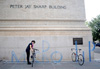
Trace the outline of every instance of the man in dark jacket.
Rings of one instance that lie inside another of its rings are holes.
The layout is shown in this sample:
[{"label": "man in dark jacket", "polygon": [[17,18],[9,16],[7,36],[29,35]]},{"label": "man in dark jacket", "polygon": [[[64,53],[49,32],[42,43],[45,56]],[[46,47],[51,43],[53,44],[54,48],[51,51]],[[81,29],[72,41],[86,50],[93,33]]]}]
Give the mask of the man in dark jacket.
[{"label": "man in dark jacket", "polygon": [[33,47],[35,43],[35,40],[32,40],[31,43],[29,43],[26,49],[27,59],[27,64],[31,64],[31,62],[29,60],[30,54],[30,50],[33,51]]}]

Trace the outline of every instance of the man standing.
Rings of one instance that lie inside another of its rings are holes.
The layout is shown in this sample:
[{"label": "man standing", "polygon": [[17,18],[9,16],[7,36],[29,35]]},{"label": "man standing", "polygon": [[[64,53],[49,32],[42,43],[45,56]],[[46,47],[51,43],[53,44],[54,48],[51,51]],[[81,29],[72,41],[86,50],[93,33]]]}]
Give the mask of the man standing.
[{"label": "man standing", "polygon": [[27,64],[31,64],[31,62],[29,60],[30,54],[30,50],[33,51],[33,47],[35,43],[35,40],[32,40],[31,43],[29,43],[26,49],[27,59]]}]

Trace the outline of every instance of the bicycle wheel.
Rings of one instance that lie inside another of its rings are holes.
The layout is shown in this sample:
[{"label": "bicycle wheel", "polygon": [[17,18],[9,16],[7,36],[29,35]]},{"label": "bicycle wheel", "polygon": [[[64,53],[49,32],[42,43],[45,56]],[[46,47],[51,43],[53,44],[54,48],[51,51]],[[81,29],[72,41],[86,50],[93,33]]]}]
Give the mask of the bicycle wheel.
[{"label": "bicycle wheel", "polygon": [[84,58],[82,54],[79,54],[78,58],[78,62],[81,67],[84,63]]},{"label": "bicycle wheel", "polygon": [[76,53],[73,52],[71,56],[73,62],[77,61],[76,60]]},{"label": "bicycle wheel", "polygon": [[32,68],[33,66],[34,60],[34,56],[32,59]]}]

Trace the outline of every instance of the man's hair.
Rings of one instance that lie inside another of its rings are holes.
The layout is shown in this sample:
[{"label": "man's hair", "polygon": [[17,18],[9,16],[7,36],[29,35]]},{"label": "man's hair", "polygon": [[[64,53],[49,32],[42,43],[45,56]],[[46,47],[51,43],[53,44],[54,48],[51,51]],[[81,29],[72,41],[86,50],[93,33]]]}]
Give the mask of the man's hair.
[{"label": "man's hair", "polygon": [[33,42],[35,43],[35,40],[30,41]]}]

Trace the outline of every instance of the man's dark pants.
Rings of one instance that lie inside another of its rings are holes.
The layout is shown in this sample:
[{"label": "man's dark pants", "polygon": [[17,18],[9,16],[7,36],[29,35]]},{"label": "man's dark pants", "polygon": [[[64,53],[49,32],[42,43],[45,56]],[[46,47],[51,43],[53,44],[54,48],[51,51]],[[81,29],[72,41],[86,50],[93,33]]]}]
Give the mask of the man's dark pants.
[{"label": "man's dark pants", "polygon": [[27,57],[27,63],[31,63],[29,61],[30,55],[30,51],[26,51]]}]

